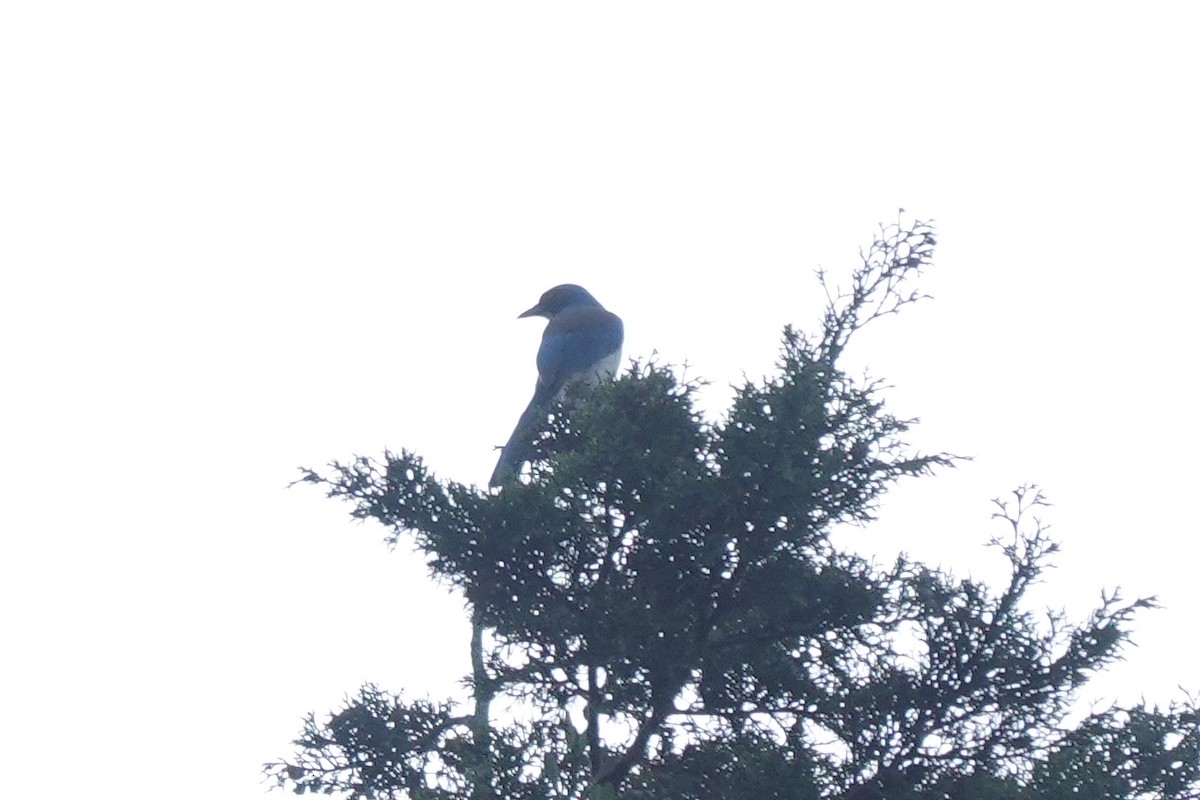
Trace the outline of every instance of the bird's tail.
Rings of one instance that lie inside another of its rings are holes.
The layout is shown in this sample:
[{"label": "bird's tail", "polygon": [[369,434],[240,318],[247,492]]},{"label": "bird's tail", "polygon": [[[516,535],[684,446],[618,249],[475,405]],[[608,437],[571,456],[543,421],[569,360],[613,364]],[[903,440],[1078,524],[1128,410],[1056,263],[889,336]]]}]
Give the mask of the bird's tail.
[{"label": "bird's tail", "polygon": [[523,463],[532,459],[534,452],[529,438],[531,431],[540,416],[546,414],[545,403],[539,391],[534,396],[521,416],[500,455],[498,461],[489,481],[489,486],[494,487],[498,486],[506,475],[519,471]]}]

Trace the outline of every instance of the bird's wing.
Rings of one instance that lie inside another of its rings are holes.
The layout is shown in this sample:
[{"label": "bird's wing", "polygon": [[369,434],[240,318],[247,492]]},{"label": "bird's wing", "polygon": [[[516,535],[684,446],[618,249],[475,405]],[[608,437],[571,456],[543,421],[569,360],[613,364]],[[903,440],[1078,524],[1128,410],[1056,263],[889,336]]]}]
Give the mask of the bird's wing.
[{"label": "bird's wing", "polygon": [[537,356],[539,378],[537,395],[547,404],[571,377],[587,370],[621,348],[623,341],[623,326],[619,317],[598,306],[584,306],[566,309],[553,317],[547,324]]}]

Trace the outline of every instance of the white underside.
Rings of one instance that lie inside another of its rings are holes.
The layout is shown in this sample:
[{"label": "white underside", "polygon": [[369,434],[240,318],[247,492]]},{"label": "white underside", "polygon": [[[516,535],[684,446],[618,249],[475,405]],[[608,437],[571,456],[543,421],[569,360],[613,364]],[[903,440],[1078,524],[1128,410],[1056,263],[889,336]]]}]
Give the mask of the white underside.
[{"label": "white underside", "polygon": [[[612,379],[619,370],[621,358],[621,352],[619,349],[593,364],[591,368],[572,377],[568,384],[581,383],[591,387]],[[566,388],[565,386],[559,392],[560,399]]]},{"label": "white underside", "polygon": [[619,349],[594,364],[592,368],[583,376],[589,385],[595,385],[603,381],[610,380],[615,376],[619,369],[621,358],[621,351]]}]

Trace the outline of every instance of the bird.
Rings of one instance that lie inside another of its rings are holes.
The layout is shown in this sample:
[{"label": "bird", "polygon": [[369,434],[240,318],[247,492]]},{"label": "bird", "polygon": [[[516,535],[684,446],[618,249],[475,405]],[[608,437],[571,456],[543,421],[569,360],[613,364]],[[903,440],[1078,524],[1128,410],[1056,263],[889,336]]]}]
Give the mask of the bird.
[{"label": "bird", "polygon": [[531,458],[532,446],[528,439],[532,427],[564,390],[567,385],[578,382],[595,385],[614,376],[619,366],[624,335],[623,322],[617,315],[607,310],[583,287],[573,284],[561,284],[542,293],[537,304],[520,314],[517,319],[542,316],[548,320],[536,358],[538,376],[533,397],[519,419],[507,443],[503,448],[489,482],[490,487],[497,487],[506,475],[519,471],[523,463]]}]

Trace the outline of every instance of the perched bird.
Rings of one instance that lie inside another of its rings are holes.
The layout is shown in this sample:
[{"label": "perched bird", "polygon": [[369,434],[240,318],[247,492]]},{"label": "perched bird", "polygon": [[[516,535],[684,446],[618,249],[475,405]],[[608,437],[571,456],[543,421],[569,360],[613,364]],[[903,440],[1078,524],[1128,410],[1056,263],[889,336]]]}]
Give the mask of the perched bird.
[{"label": "perched bird", "polygon": [[541,316],[548,320],[537,355],[538,376],[534,394],[503,449],[489,483],[493,487],[498,485],[506,474],[519,471],[522,464],[531,457],[530,430],[569,383],[583,381],[593,385],[614,376],[619,366],[623,341],[623,324],[620,318],[607,310],[584,288],[573,284],[562,284],[546,291],[535,306],[520,314],[518,318]]}]

